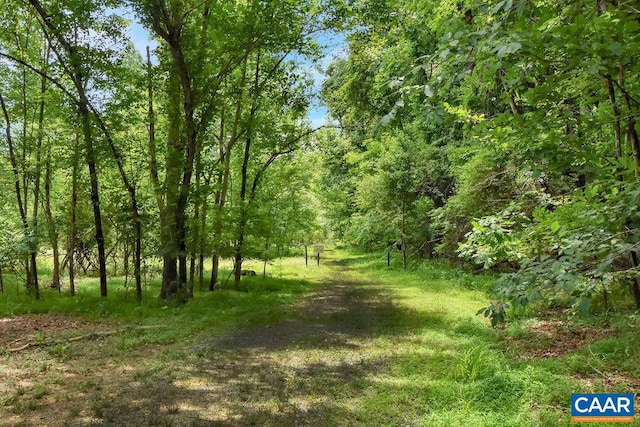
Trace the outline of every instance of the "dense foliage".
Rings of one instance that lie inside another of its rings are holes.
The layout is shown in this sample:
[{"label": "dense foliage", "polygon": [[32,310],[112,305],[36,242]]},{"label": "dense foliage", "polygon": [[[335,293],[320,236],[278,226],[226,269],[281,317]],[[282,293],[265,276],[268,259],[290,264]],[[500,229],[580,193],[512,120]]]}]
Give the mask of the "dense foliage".
[{"label": "dense foliage", "polygon": [[[39,298],[38,265],[43,255],[53,257],[53,288],[67,287],[73,295],[77,270],[98,272],[102,297],[107,295],[107,275],[133,275],[140,299],[142,277],[154,258],[162,259],[162,296],[184,299],[193,294],[194,282],[204,288],[204,263],[212,259],[211,290],[215,288],[220,257],[235,258],[235,282],[238,287],[243,259],[249,257],[270,260],[291,246],[312,242],[318,230],[308,174],[313,162],[301,148],[309,144],[314,132],[305,116],[309,108],[311,79],[298,62],[311,63],[321,51],[314,35],[337,22],[333,5],[302,1],[258,2],[118,1],[113,0],[81,1],[31,0],[0,2],[0,98],[2,109],[2,230],[0,246],[0,272],[10,270],[24,277],[28,289]],[[129,35],[130,18],[135,17],[154,41],[155,48],[139,52]]]},{"label": "dense foliage", "polygon": [[[640,13],[628,3],[605,0],[554,2],[540,0],[440,1],[363,0],[352,2],[202,2],[147,0],[56,1],[3,2],[0,41],[0,95],[3,154],[0,266],[23,276],[27,288],[39,297],[38,264],[44,253],[52,258],[52,287],[68,286],[72,294],[78,269],[99,272],[101,295],[107,296],[107,273],[132,275],[140,298],[142,277],[151,258],[162,260],[162,297],[188,298],[195,287],[205,288],[205,264],[211,264],[210,290],[216,288],[220,258],[234,258],[235,286],[239,286],[244,258],[268,261],[294,247],[314,242],[326,226],[337,238],[373,249],[400,250],[404,268],[415,257],[465,258],[476,266],[504,271],[496,287],[501,299],[517,306],[540,301],[587,310],[594,301],[608,309],[613,301],[640,306],[638,246],[640,151],[638,138]],[[320,57],[327,30],[342,32],[347,49],[329,65],[321,94],[334,125],[318,132],[306,118],[312,103],[313,73],[304,69]],[[136,17],[158,46],[140,53],[128,37],[128,17]]]},{"label": "dense foliage", "polygon": [[356,2],[355,30],[348,35],[349,53],[331,66],[323,94],[332,116],[342,128],[326,139],[323,187],[331,225],[341,237],[368,247],[399,247],[405,259],[417,255],[463,257],[477,265],[505,271],[496,288],[501,296],[517,305],[537,301],[587,308],[595,295],[607,308],[611,292],[640,307],[637,249],[638,245],[640,151],[638,142],[640,13],[628,3],[603,0],[594,3],[580,0],[561,2],[515,0],[480,2],[431,1],[401,2],[391,0]]}]

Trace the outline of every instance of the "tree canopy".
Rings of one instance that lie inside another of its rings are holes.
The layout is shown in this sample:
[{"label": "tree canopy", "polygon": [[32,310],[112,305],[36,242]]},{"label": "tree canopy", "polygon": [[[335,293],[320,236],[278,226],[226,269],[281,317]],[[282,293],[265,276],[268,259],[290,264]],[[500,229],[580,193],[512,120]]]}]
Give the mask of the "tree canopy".
[{"label": "tree canopy", "polygon": [[[640,12],[629,3],[604,0],[551,2],[541,0],[441,1],[360,0],[355,2],[102,0],[94,1],[27,0],[1,3],[0,96],[3,128],[2,143],[0,267],[23,275],[26,288],[39,298],[38,261],[43,254],[53,257],[52,287],[73,292],[78,270],[98,272],[102,296],[107,296],[108,276],[123,273],[135,277],[138,298],[142,298],[142,277],[154,258],[162,263],[161,297],[185,300],[205,286],[205,263],[212,265],[208,289],[216,289],[220,258],[233,258],[235,287],[240,287],[243,259],[271,260],[278,255],[329,236],[373,250],[399,250],[405,269],[417,257],[464,259],[477,267],[502,271],[496,290],[500,297],[517,305],[543,301],[587,309],[591,303],[619,294],[640,308],[638,245],[640,153],[638,137],[639,93]],[[321,65],[329,33],[338,35],[345,49],[328,66],[320,94],[315,94],[312,67]],[[144,53],[136,50],[127,30],[132,13],[158,45]],[[307,117],[318,95],[328,110],[328,126],[313,128]]]}]

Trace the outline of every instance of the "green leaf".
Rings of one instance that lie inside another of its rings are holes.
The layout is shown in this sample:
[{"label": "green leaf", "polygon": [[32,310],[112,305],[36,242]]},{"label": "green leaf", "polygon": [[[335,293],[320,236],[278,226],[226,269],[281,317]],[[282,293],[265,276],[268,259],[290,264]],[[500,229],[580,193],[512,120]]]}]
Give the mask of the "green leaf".
[{"label": "green leaf", "polygon": [[495,14],[504,6],[505,2],[506,1],[501,1],[491,10],[490,14]]},{"label": "green leaf", "polygon": [[598,277],[602,276],[605,273],[610,271],[613,260],[612,259],[608,259],[598,264],[598,266],[595,272],[595,276]]},{"label": "green leaf", "polygon": [[560,225],[558,221],[554,221],[550,226],[550,230],[554,233],[555,233],[560,229]]},{"label": "green leaf", "polygon": [[433,97],[434,93],[432,88],[428,85],[425,85],[424,92],[425,96],[430,97],[428,98]]}]

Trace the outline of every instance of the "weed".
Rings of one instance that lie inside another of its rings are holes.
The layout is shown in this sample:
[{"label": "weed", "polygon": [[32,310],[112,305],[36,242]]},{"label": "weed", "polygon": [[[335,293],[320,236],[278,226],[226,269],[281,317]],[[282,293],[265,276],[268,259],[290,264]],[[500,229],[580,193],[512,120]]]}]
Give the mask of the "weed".
[{"label": "weed", "polygon": [[472,382],[492,376],[501,368],[500,364],[496,361],[497,357],[496,352],[491,352],[481,347],[477,347],[472,349],[465,351],[455,365],[452,371],[453,379],[464,382]]},{"label": "weed", "polygon": [[46,339],[44,332],[40,331],[38,331],[34,334],[34,338],[37,343],[41,343],[45,341],[45,337]]},{"label": "weed", "polygon": [[174,415],[179,413],[180,412],[180,408],[179,406],[174,404],[175,405],[170,405],[166,407],[167,414]]},{"label": "weed", "polygon": [[79,416],[81,412],[81,408],[77,405],[73,405],[69,410],[69,418],[75,418]]},{"label": "weed", "polygon": [[69,359],[70,355],[69,348],[70,350],[71,344],[69,343],[59,343],[49,348],[49,353],[61,359],[65,360]]},{"label": "weed", "polygon": [[42,386],[37,386],[33,392],[33,399],[40,399],[46,395],[48,394],[48,390]]},{"label": "weed", "polygon": [[92,401],[90,405],[90,409],[95,417],[100,418],[105,418],[107,411],[110,407],[110,402],[101,399],[97,399]]},{"label": "weed", "polygon": [[485,318],[489,318],[491,322],[491,326],[494,328],[499,325],[503,325],[506,321],[506,311],[509,307],[509,304],[504,302],[498,301],[492,301],[489,306],[481,308],[476,314],[477,315],[483,314]]},{"label": "weed", "polygon": [[485,378],[475,383],[473,390],[474,400],[478,405],[481,410],[496,412],[513,412],[520,403],[520,399],[524,393],[526,384],[517,373],[506,370],[504,371],[496,372],[492,375]]}]

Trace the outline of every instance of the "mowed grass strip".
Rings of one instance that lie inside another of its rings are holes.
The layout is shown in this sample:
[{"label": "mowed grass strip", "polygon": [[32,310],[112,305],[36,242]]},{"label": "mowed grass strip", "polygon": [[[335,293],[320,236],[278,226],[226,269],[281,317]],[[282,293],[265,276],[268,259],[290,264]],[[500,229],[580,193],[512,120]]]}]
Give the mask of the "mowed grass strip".
[{"label": "mowed grass strip", "polygon": [[515,426],[566,425],[570,424],[569,407],[571,394],[577,383],[559,361],[512,361],[505,353],[501,338],[506,332],[493,330],[486,319],[475,315],[480,307],[486,306],[488,299],[486,291],[493,280],[492,276],[475,276],[445,263],[422,263],[405,272],[397,265],[388,268],[383,254],[359,254],[347,251],[337,255],[347,260],[342,276],[350,281],[363,283],[362,289],[353,292],[376,292],[378,298],[386,298],[389,309],[376,320],[366,351],[381,369],[371,371],[360,385],[360,394],[349,401],[356,419],[364,424],[441,425]]}]

